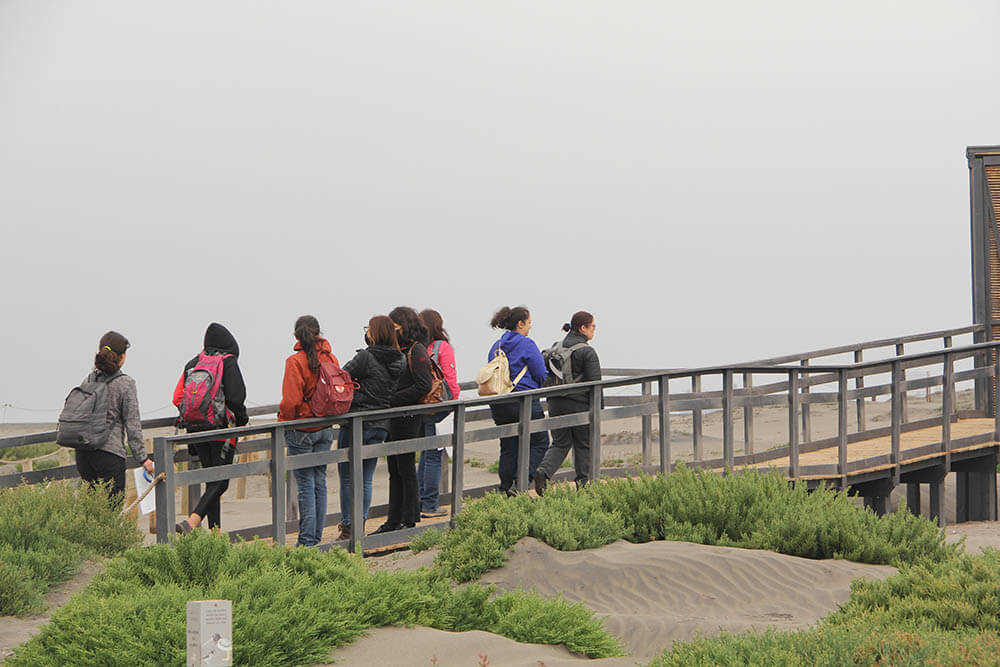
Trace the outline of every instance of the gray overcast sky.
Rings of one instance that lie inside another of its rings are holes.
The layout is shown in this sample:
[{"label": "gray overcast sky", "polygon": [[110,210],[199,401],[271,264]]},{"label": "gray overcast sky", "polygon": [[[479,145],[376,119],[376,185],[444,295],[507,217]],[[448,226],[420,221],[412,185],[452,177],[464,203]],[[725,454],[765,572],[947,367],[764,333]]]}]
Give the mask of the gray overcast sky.
[{"label": "gray overcast sky", "polygon": [[1000,3],[995,2],[628,2],[180,2],[0,0],[0,313],[0,403],[51,412],[7,411],[8,421],[52,420],[69,388],[87,372],[100,334],[114,327],[134,342],[126,370],[137,379],[144,413],[163,417],[183,362],[198,351],[207,322],[223,321],[238,337],[251,402],[276,402],[295,317],[315,313],[343,362],[353,355],[368,317],[399,304],[440,309],[457,348],[460,380],[472,378],[494,336],[486,324],[496,306],[525,303],[533,311],[536,341],[549,345],[573,310],[589,309],[599,321],[595,343],[604,364],[653,367],[722,363],[878,337],[969,324],[971,317],[967,144],[999,143]]}]

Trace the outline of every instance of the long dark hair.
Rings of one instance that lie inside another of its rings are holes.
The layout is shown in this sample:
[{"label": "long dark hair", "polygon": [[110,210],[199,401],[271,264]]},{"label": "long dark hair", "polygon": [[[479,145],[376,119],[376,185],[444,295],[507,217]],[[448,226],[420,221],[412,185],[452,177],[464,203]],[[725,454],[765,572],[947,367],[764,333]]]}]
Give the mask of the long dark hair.
[{"label": "long dark hair", "polygon": [[130,346],[129,340],[121,334],[115,331],[109,331],[101,337],[99,344],[99,348],[94,361],[94,365],[97,370],[107,375],[117,372],[121,365],[121,358]]},{"label": "long dark hair", "polygon": [[419,312],[419,317],[428,331],[428,342],[439,340],[451,342],[446,330],[443,327],[443,319],[439,312],[433,309],[426,309]]},{"label": "long dark hair", "polygon": [[492,328],[502,328],[511,331],[516,331],[518,323],[526,320],[530,318],[530,311],[524,306],[509,307],[504,306],[495,313],[492,318],[490,323]]},{"label": "long dark hair", "polygon": [[399,343],[401,348],[408,348],[414,343],[418,342],[427,344],[428,340],[428,334],[427,329],[421,321],[417,313],[413,308],[405,306],[398,306],[389,313],[390,319],[402,328],[399,334]]},{"label": "long dark hair", "polygon": [[312,371],[317,371],[320,365],[316,348],[317,341],[321,333],[320,326],[317,319],[313,316],[309,315],[303,315],[296,320],[294,330],[294,335],[299,342],[301,347],[306,354],[309,368]]},{"label": "long dark hair", "polygon": [[391,318],[383,315],[378,315],[372,317],[369,321],[367,333],[367,337],[371,345],[383,345],[397,349],[399,349],[395,325]]},{"label": "long dark hair", "polygon": [[585,311],[578,311],[571,317],[571,322],[563,325],[563,330],[567,332],[574,331],[578,331],[582,327],[588,326],[593,323],[594,319],[593,315]]}]

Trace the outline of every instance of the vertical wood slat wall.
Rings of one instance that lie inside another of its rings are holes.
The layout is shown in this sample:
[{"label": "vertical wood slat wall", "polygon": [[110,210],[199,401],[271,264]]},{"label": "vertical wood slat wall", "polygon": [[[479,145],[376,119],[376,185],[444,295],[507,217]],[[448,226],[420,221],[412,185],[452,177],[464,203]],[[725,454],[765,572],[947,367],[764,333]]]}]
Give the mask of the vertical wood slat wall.
[{"label": "vertical wood slat wall", "polygon": [[[994,221],[1000,222],[1000,165],[984,166],[985,178],[985,204],[992,213],[992,217],[989,216],[990,211],[984,211],[987,215],[986,233],[988,240],[988,258],[987,286],[989,297],[989,317],[991,322],[1000,321],[1000,247],[998,243]],[[991,383],[991,397],[995,404],[998,394],[997,377]],[[1000,327],[995,328],[990,327],[992,340],[997,340],[1000,335]],[[995,352],[991,354],[990,363],[995,363]]]}]

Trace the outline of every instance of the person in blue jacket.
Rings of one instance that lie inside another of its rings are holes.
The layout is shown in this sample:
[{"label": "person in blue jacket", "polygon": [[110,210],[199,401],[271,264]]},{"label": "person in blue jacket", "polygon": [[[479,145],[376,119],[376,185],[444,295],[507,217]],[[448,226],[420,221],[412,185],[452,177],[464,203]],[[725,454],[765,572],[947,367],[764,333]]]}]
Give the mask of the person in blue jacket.
[{"label": "person in blue jacket", "polygon": [[[497,342],[492,345],[487,360],[492,360],[500,348],[508,358],[511,380],[515,380],[524,368],[528,369],[514,387],[514,392],[541,388],[548,372],[537,344],[527,336],[531,328],[531,314],[524,305],[511,308],[505,306],[495,313],[491,321],[491,327],[506,330]],[[500,438],[499,476],[500,482],[499,490],[510,496],[516,495],[515,484],[518,467],[518,435]],[[549,445],[549,435],[547,431],[539,431],[530,434],[529,473],[529,483],[532,479]],[[513,400],[489,405],[496,425],[515,423],[520,420],[520,401]],[[546,417],[538,398],[531,400],[531,419],[541,419]]]}]

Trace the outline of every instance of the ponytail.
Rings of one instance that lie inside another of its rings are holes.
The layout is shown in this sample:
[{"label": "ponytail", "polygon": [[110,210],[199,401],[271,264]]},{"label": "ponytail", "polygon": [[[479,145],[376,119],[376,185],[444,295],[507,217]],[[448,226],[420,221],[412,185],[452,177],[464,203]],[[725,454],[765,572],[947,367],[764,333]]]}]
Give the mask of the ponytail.
[{"label": "ponytail", "polygon": [[518,323],[526,320],[530,318],[530,313],[525,306],[517,306],[513,308],[505,306],[497,311],[493,316],[490,323],[492,328],[500,328],[512,331],[516,331]]},{"label": "ponytail", "polygon": [[296,320],[294,331],[295,336],[306,355],[309,369],[314,372],[319,370],[320,365],[316,348],[317,340],[321,333],[319,324],[317,319],[310,315],[303,315]]},{"label": "ponytail", "polygon": [[94,361],[94,365],[97,370],[107,375],[117,372],[121,366],[121,359],[130,345],[129,341],[120,333],[113,331],[109,331],[101,337],[99,344],[99,348]]}]

